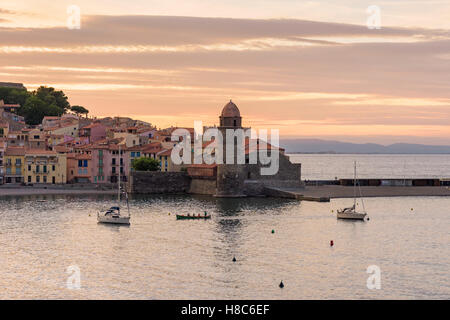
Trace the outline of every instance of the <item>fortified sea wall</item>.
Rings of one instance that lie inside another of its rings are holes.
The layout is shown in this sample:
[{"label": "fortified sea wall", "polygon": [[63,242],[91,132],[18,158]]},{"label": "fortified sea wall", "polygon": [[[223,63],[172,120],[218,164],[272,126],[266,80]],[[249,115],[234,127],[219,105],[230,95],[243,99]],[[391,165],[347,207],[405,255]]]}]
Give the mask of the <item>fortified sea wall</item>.
[{"label": "fortified sea wall", "polygon": [[130,175],[130,180],[128,186],[128,190],[130,193],[141,194],[159,194],[163,193],[168,194],[174,194],[187,193],[190,187],[191,179],[186,172],[165,172],[155,171],[151,172],[133,171]]}]

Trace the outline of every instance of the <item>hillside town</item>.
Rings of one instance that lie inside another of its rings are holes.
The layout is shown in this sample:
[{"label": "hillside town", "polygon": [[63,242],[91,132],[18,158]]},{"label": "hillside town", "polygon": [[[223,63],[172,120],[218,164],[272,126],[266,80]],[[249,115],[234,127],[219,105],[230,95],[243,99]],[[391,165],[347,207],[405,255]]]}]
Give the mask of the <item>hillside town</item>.
[{"label": "hillside town", "polygon": [[169,140],[175,127],[158,130],[155,126],[145,122],[124,117],[105,118],[83,117],[68,113],[61,116],[45,116],[41,124],[33,126],[26,125],[23,117],[17,115],[20,104],[6,104],[0,99],[0,184],[17,184],[21,185],[40,184],[93,183],[100,184],[117,182],[120,173],[121,181],[128,181],[129,174],[132,169],[132,160],[142,157],[150,157],[159,161],[161,171],[172,171],[170,158],[171,150],[175,143]]},{"label": "hillside town", "polygon": [[[19,104],[6,103],[0,99],[0,184],[5,187],[59,185],[91,185],[108,188],[120,182],[127,185],[127,189],[133,193],[189,193],[213,195],[217,197],[234,197],[267,195],[271,187],[301,186],[301,164],[292,164],[284,150],[256,137],[251,139],[247,137],[241,141],[244,154],[244,163],[206,163],[180,162],[172,157],[172,152],[179,142],[190,136],[191,146],[185,147],[191,154],[188,158],[193,159],[195,155],[195,128],[178,127],[158,128],[150,123],[125,117],[112,117],[100,118],[87,116],[88,110],[81,106],[71,106],[65,102],[68,98],[60,91],[56,91],[52,88],[41,87],[27,96],[32,103],[25,102],[23,106]],[[202,126],[204,131],[213,128],[221,132],[225,146],[228,142],[233,146],[233,158],[237,155],[238,143],[236,139],[227,142],[227,130],[239,130],[244,129],[239,108],[230,100],[222,109],[219,115],[219,127]],[[43,101],[57,101],[63,106],[59,110],[61,116],[36,115],[43,107],[33,109],[33,104],[43,105]],[[260,156],[260,152],[270,155],[269,162],[256,161]],[[203,147],[210,145],[215,150],[215,139],[202,142]],[[149,167],[135,166],[140,162],[145,162]],[[266,174],[265,170],[275,169],[270,174]],[[23,91],[18,83],[12,85]],[[176,149],[174,154],[179,156],[180,150]],[[11,101],[10,94],[5,96]],[[222,149],[225,157],[226,149]],[[78,110],[85,111],[83,115]],[[27,112],[21,108],[28,108]]]}]

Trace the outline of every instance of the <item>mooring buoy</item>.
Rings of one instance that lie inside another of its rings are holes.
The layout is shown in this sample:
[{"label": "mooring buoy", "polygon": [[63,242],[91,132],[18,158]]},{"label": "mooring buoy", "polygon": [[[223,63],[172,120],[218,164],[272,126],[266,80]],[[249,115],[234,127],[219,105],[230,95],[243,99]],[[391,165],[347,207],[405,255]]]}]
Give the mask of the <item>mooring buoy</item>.
[{"label": "mooring buoy", "polygon": [[273,228],[271,232],[273,235],[275,232],[275,230]]},{"label": "mooring buoy", "polygon": [[236,258],[234,256],[232,260],[234,262],[236,262]]},{"label": "mooring buoy", "polygon": [[284,288],[284,285],[282,280],[279,285],[280,288]]}]

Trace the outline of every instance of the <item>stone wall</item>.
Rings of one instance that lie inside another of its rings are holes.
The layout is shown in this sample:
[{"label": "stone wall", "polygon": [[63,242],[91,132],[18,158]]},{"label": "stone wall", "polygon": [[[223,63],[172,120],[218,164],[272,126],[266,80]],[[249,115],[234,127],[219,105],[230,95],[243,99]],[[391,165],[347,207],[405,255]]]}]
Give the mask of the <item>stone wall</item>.
[{"label": "stone wall", "polygon": [[165,193],[172,194],[187,193],[189,190],[191,180],[186,172],[164,172],[156,171],[152,172],[134,171],[130,173],[130,180],[128,186],[128,190],[130,193],[145,194],[158,194]]},{"label": "stone wall", "polygon": [[210,179],[200,178],[192,178],[190,186],[189,193],[193,194],[214,195],[216,194],[216,179],[214,178]]},{"label": "stone wall", "polygon": [[295,181],[299,183],[301,182],[301,164],[297,163],[298,164],[291,163],[288,156],[280,153],[279,156],[279,168],[278,172],[274,175],[261,175],[261,164],[246,164],[246,180],[253,180],[264,181],[265,184],[275,184],[275,181],[279,181],[281,183],[286,183]]}]

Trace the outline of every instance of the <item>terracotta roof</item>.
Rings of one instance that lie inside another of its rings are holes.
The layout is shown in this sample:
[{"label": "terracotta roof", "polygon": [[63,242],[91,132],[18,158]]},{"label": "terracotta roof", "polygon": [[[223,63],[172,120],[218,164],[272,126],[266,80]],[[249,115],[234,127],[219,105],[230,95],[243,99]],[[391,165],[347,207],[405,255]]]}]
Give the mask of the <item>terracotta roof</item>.
[{"label": "terracotta roof", "polygon": [[92,128],[99,126],[104,126],[100,123],[92,123],[88,125],[81,128],[81,129],[85,129]]},{"label": "terracotta roof", "polygon": [[25,148],[23,147],[7,147],[6,152],[5,150],[5,155],[10,156],[24,156],[25,154]]},{"label": "terracotta roof", "polygon": [[170,156],[172,151],[172,149],[167,149],[162,151],[158,153],[157,152],[157,156]]},{"label": "terracotta roof", "polygon": [[56,152],[61,153],[67,153],[71,150],[70,149],[64,146],[55,146],[54,149]]},{"label": "terracotta roof", "polygon": [[284,153],[285,149],[279,147],[273,146],[271,144],[264,141],[261,142],[260,138],[253,142],[256,144],[256,148],[255,150],[254,145],[250,146],[250,139],[248,138],[246,138],[245,145],[245,150],[246,154],[248,154],[257,150],[278,150]]},{"label": "terracotta roof", "polygon": [[37,149],[28,149],[26,150],[25,151],[25,155],[30,155],[28,154],[37,155],[54,155],[58,154],[56,152],[51,150]]}]

